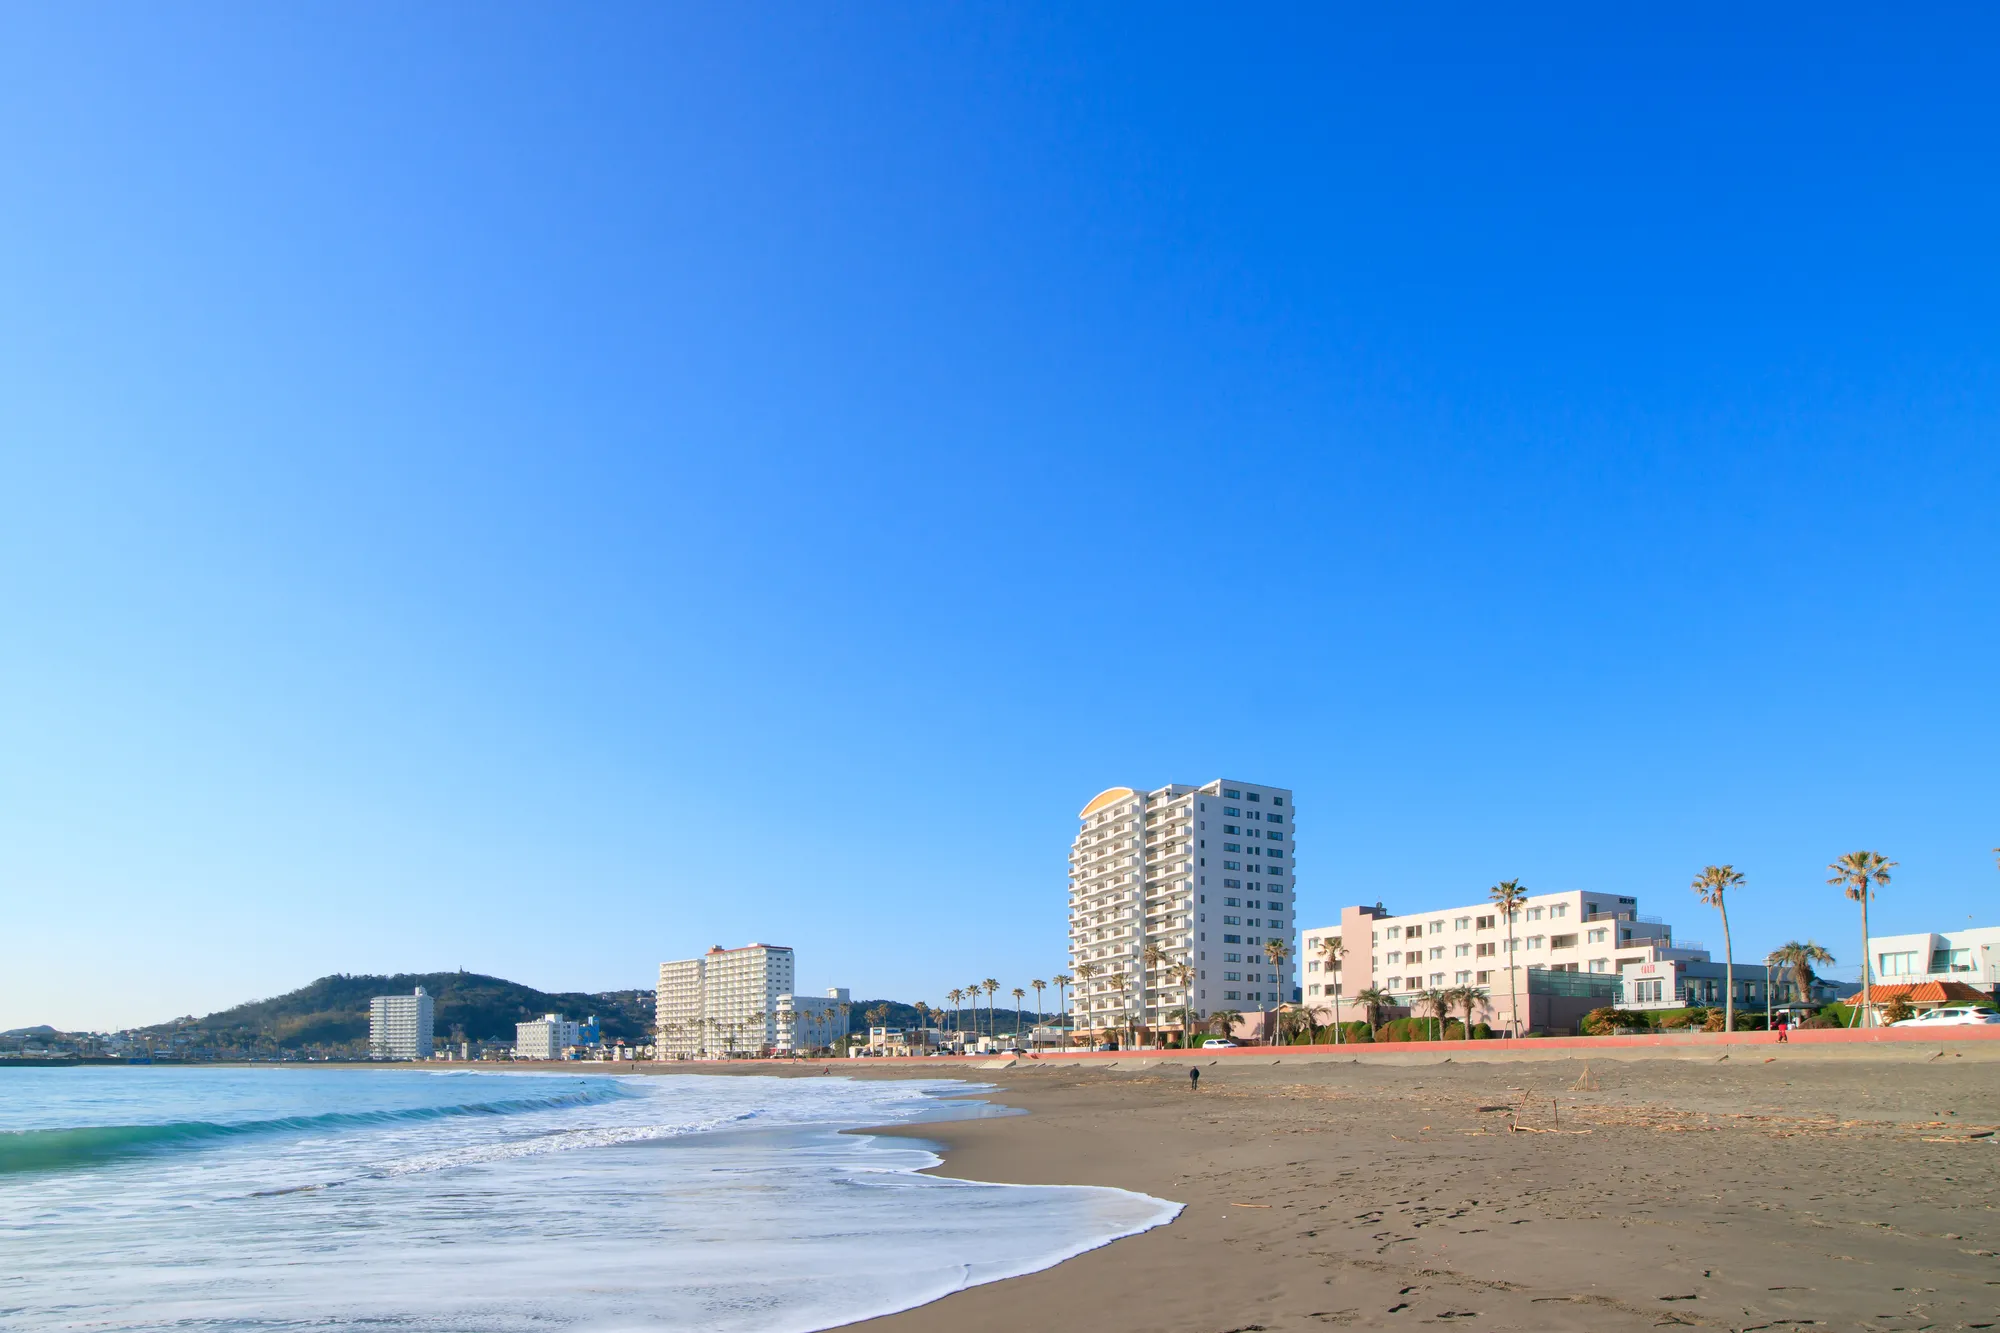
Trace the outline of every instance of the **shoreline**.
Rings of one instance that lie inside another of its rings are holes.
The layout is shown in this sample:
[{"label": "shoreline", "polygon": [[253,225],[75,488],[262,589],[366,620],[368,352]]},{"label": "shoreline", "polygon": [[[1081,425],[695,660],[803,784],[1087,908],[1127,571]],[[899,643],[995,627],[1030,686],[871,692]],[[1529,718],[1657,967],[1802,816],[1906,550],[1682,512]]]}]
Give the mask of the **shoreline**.
[{"label": "shoreline", "polygon": [[209,1066],[673,1077],[679,1075],[958,1082],[942,1101],[973,1100],[1025,1112],[855,1127],[842,1132],[924,1141],[941,1159],[922,1173],[994,1184],[1103,1186],[1182,1205],[1178,1217],[1019,1275],[982,1282],[901,1311],[840,1325],[886,1333],[996,1333],[1054,1325],[1207,1333],[1457,1324],[1482,1330],[1847,1329],[2000,1328],[2000,1042],[1936,1041],[1832,1045],[1719,1043],[1602,1051],[1479,1042],[1478,1058],[1431,1042],[1327,1052],[1291,1048],[1107,1053],[1087,1058],[371,1065]]},{"label": "shoreline", "polygon": [[[1029,1115],[870,1128],[865,1133],[927,1140],[945,1159],[930,1173],[995,1183],[1103,1185],[1183,1203],[1178,1219],[1027,1275],[967,1288],[919,1307],[845,1326],[880,1333],[974,1333],[1067,1324],[1181,1333],[1459,1323],[1484,1330],[1622,1330],[1660,1327],[1976,1328],[2000,1324],[2000,1221],[1993,1204],[2000,1181],[2000,1111],[1991,1061],[1904,1048],[1860,1071],[1840,1051],[1778,1051],[1751,1062],[1542,1059],[1504,1063],[1204,1065],[1201,1090],[1188,1091],[1185,1060],[1123,1070],[1042,1061],[967,1074],[993,1086],[981,1096]],[[943,1072],[881,1069],[858,1076],[934,1077]]]}]

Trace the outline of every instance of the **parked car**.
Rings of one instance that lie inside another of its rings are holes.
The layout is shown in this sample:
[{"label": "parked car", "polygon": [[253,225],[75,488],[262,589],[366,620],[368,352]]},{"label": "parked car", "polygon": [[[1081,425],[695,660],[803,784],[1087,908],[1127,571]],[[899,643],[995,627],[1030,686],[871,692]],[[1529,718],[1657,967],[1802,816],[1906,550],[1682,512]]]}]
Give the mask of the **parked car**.
[{"label": "parked car", "polygon": [[1237,1048],[1239,1044],[1232,1040],[1217,1037],[1208,1039],[1202,1043],[1202,1049],[1224,1049]]},{"label": "parked car", "polygon": [[1992,1010],[1969,1006],[1951,1006],[1934,1009],[1914,1017],[1890,1025],[1894,1027],[1931,1027],[2000,1024],[2000,1014]]}]

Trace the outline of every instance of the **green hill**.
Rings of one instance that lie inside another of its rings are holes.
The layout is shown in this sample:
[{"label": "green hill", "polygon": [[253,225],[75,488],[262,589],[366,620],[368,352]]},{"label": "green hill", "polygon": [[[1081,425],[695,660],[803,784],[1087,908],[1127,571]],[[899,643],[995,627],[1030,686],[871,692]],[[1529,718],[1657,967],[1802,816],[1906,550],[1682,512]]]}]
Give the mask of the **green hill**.
[{"label": "green hill", "polygon": [[578,1021],[594,1013],[607,1040],[647,1041],[654,1019],[654,993],[650,990],[622,990],[594,994],[546,992],[499,978],[462,971],[427,974],[365,975],[338,974],[322,978],[285,995],[235,1006],[194,1021],[163,1024],[143,1031],[158,1033],[201,1034],[215,1041],[275,1041],[280,1047],[331,1046],[367,1040],[370,1000],[377,995],[408,994],[419,985],[435,998],[435,1034],[441,1038],[512,1042],[516,1023],[553,1012]]}]

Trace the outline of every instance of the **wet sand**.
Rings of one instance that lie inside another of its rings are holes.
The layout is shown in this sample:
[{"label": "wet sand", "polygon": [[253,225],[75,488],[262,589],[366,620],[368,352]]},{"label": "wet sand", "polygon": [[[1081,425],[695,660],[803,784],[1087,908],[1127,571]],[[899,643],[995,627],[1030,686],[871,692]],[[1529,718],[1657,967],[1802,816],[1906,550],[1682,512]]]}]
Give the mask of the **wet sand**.
[{"label": "wet sand", "polygon": [[[995,1181],[1113,1185],[1186,1203],[1178,1221],[1026,1277],[969,1289],[921,1308],[853,1326],[886,1333],[970,1333],[1061,1328],[1208,1333],[1433,1325],[1485,1330],[1764,1329],[1962,1329],[2000,1327],[2000,1049],[1966,1049],[1692,1051],[1644,1058],[1513,1058],[1481,1062],[1415,1057],[1265,1061],[1261,1053],[1107,1068],[1028,1062],[1003,1070],[835,1066],[857,1077],[962,1076],[996,1084],[992,1098],[1030,1115],[890,1130],[942,1145],[941,1174]],[[1188,1063],[1201,1065],[1201,1090],[1189,1092]]]}]

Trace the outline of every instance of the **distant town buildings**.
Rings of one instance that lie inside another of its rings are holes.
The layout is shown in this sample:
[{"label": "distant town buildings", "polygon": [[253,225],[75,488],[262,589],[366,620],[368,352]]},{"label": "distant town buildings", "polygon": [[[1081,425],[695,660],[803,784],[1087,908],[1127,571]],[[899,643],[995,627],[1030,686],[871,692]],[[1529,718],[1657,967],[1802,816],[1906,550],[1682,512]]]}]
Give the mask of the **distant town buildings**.
[{"label": "distant town buildings", "polygon": [[376,996],[371,999],[369,1045],[371,1058],[395,1060],[428,1060],[432,1055],[434,1028],[434,999],[419,985],[411,995]]},{"label": "distant town buildings", "polygon": [[656,1057],[663,1060],[761,1054],[830,1044],[845,1021],[846,990],[837,988],[824,997],[797,996],[794,986],[795,958],[791,948],[754,943],[734,950],[715,946],[700,957],[661,963],[656,1000]]},{"label": "distant town buildings", "polygon": [[572,1051],[597,1045],[599,1040],[597,1019],[593,1016],[582,1022],[569,1021],[559,1014],[545,1014],[541,1019],[518,1023],[514,1055],[516,1059],[557,1060],[566,1058]]},{"label": "distant town buildings", "polygon": [[[1106,789],[1084,806],[1069,861],[1069,957],[1075,980],[1075,1026],[1091,1031],[1182,1026],[1183,1009],[1199,1023],[1215,1010],[1274,1007],[1292,996],[1297,974],[1293,939],[1296,857],[1296,812],[1289,789],[1219,779],[1198,787],[1172,784],[1145,793],[1129,786]],[[1275,941],[1283,951],[1275,963],[1266,950]]]}]

